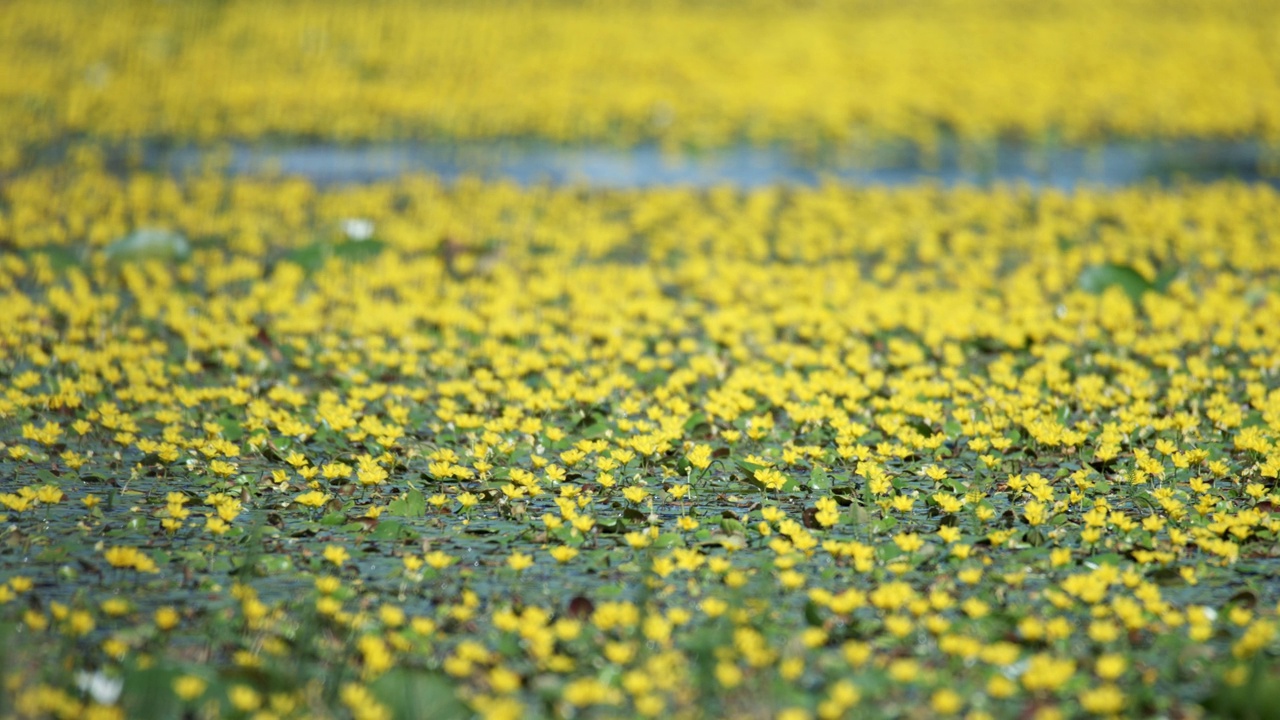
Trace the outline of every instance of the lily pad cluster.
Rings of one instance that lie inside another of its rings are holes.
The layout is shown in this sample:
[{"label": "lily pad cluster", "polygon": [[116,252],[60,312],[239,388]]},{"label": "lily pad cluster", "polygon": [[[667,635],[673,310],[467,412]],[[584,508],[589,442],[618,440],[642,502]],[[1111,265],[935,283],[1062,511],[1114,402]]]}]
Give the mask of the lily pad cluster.
[{"label": "lily pad cluster", "polygon": [[[1277,686],[1277,475],[1280,471],[1280,198],[1273,189],[1232,184],[1071,193],[933,188],[583,191],[411,178],[363,187],[319,189],[297,179],[117,177],[87,163],[25,174],[0,188],[0,622],[3,713],[20,717],[412,717],[454,717],[885,716],[1048,717],[1262,712]],[[139,229],[182,241],[183,252],[129,253]]]}]

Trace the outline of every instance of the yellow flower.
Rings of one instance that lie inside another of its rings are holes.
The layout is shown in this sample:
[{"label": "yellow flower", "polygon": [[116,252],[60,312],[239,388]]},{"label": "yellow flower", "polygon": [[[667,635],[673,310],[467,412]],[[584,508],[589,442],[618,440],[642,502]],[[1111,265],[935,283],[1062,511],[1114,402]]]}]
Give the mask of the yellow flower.
[{"label": "yellow flower", "polygon": [[134,564],[139,553],[136,548],[116,546],[108,549],[104,552],[104,557],[109,564],[114,567],[132,567]]},{"label": "yellow flower", "polygon": [[1097,660],[1095,666],[1098,676],[1106,680],[1114,680],[1120,677],[1124,673],[1127,668],[1128,663],[1126,658],[1122,655],[1114,654],[1103,654]]},{"label": "yellow flower", "polygon": [[[88,612],[81,610],[76,610],[72,611],[64,610],[62,619],[65,619],[66,625],[65,629],[68,634],[74,636],[83,636],[95,630],[96,624],[92,616]],[[59,614],[55,608],[53,613],[56,619]]]},{"label": "yellow flower", "polygon": [[495,693],[506,694],[517,692],[521,686],[521,678],[518,674],[511,670],[502,666],[498,666],[491,670],[488,677],[490,686]]},{"label": "yellow flower", "polygon": [[392,605],[382,605],[379,609],[378,615],[385,626],[393,628],[399,627],[404,624],[406,616],[402,608]]},{"label": "yellow flower", "polygon": [[564,564],[575,558],[578,554],[578,549],[569,546],[562,545],[549,549],[549,554],[560,564]]},{"label": "yellow flower", "polygon": [[648,494],[645,489],[637,486],[630,486],[623,489],[623,494],[626,499],[633,503],[639,503],[644,500]]},{"label": "yellow flower", "polygon": [[314,584],[317,591],[323,595],[331,595],[341,588],[341,582],[339,578],[332,576],[320,576],[315,579]]},{"label": "yellow flower", "polygon": [[890,501],[895,510],[902,512],[910,512],[914,505],[914,498],[904,495],[897,495]]},{"label": "yellow flower", "polygon": [[735,664],[727,662],[721,661],[716,666],[714,670],[715,677],[721,686],[727,689],[731,689],[738,686],[742,682],[743,674],[740,668]]},{"label": "yellow flower", "polygon": [[754,471],[753,476],[755,480],[763,485],[766,490],[775,491],[781,490],[787,480],[786,476],[776,469],[766,467]]},{"label": "yellow flower", "polygon": [[219,477],[225,478],[235,474],[238,470],[238,466],[234,463],[216,459],[209,462],[209,470]]},{"label": "yellow flower", "polygon": [[1075,664],[1073,660],[1062,658],[1058,658],[1045,654],[1038,654],[1031,657],[1028,666],[1021,679],[1022,685],[1029,690],[1041,690],[1054,691],[1063,685],[1074,674]]},{"label": "yellow flower", "polygon": [[439,550],[437,550],[425,555],[423,559],[432,569],[441,570],[456,562],[455,558]]},{"label": "yellow flower", "polygon": [[706,445],[696,445],[687,453],[686,458],[692,467],[702,470],[707,469],[711,463],[711,448]]},{"label": "yellow flower", "polygon": [[180,620],[178,612],[172,606],[165,606],[156,610],[154,614],[154,621],[157,628],[163,631],[167,631],[176,627]]},{"label": "yellow flower", "polygon": [[957,692],[944,688],[935,691],[931,696],[930,705],[934,712],[941,716],[953,715],[959,712],[964,705],[964,700]]},{"label": "yellow flower", "polygon": [[323,551],[323,558],[337,567],[341,567],[349,558],[349,553],[344,547],[336,545],[326,545]]},{"label": "yellow flower", "polygon": [[62,492],[57,486],[51,485],[43,485],[38,489],[36,497],[41,503],[50,504],[55,504],[61,501],[64,496]]},{"label": "yellow flower", "polygon": [[912,682],[919,676],[919,665],[913,660],[905,658],[900,658],[892,661],[889,665],[888,670],[889,676],[897,682],[906,683]]},{"label": "yellow flower", "polygon": [[104,614],[113,617],[118,617],[127,614],[132,608],[132,604],[124,598],[114,597],[103,601],[100,606]]},{"label": "yellow flower", "polygon": [[207,687],[206,681],[199,677],[190,675],[183,675],[176,678],[173,682],[173,688],[176,695],[181,699],[185,701],[190,701],[202,696]]},{"label": "yellow flower", "polygon": [[317,508],[327,504],[332,497],[331,494],[313,490],[302,494],[295,497],[295,501],[300,504],[309,507]]},{"label": "yellow flower", "polygon": [[1125,695],[1119,688],[1111,684],[1105,684],[1080,692],[1079,699],[1082,707],[1088,712],[1098,715],[1113,715],[1123,710],[1126,702]]},{"label": "yellow flower", "polygon": [[914,533],[901,533],[893,537],[894,543],[904,552],[910,553],[920,550],[924,545],[924,540]]},{"label": "yellow flower", "polygon": [[231,687],[228,691],[228,698],[232,706],[236,709],[242,712],[250,712],[260,707],[262,700],[261,695],[254,689],[246,685],[236,684]]}]

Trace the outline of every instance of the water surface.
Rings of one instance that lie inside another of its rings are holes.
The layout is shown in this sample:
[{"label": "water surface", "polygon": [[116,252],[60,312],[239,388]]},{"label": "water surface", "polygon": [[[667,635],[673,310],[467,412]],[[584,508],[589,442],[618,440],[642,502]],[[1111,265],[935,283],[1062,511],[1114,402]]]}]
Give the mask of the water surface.
[{"label": "water surface", "polygon": [[838,157],[801,157],[785,148],[744,146],[680,155],[651,145],[633,148],[561,147],[531,144],[458,145],[395,143],[355,146],[331,144],[239,144],[219,154],[193,147],[149,154],[149,167],[187,175],[213,162],[233,175],[273,173],[304,177],[322,185],[372,182],[408,174],[429,174],[451,181],[464,177],[511,181],[524,185],[543,183],[611,188],[626,188],[671,185],[702,187],[725,185],[748,188],[774,184],[813,185],[828,179],[850,184],[892,186],[928,182],[949,185],[1021,184],[1064,189],[1080,186],[1114,187],[1153,182],[1237,180],[1277,184],[1276,177],[1265,169],[1276,166],[1276,152],[1257,141],[1112,142],[1089,148],[1002,144],[980,149],[945,144],[932,158],[910,148],[882,149],[861,156],[847,152]]}]

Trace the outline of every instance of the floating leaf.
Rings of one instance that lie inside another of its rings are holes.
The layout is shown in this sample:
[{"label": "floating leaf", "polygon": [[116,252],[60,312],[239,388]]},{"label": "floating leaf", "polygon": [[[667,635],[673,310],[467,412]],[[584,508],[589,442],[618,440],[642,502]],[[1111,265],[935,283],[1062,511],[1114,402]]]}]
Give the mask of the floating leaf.
[{"label": "floating leaf", "polygon": [[1230,718],[1274,719],[1280,717],[1280,666],[1267,667],[1261,662],[1255,661],[1250,670],[1250,677],[1244,685],[1237,687],[1221,684],[1205,699],[1204,705],[1215,717]]},{"label": "floating leaf", "polygon": [[38,254],[44,255],[52,269],[56,271],[62,271],[72,267],[78,267],[84,264],[83,252],[79,252],[70,248],[55,246],[40,249]]},{"label": "floating leaf", "polygon": [[341,525],[346,522],[346,517],[344,513],[340,511],[336,511],[327,514],[320,518],[319,523],[325,526],[336,526]]},{"label": "floating leaf", "polygon": [[654,538],[653,545],[656,548],[684,547],[685,543],[681,535],[677,533],[663,533]]},{"label": "floating leaf", "polygon": [[161,229],[143,228],[123,237],[110,244],[105,251],[108,260],[116,262],[134,262],[152,259],[171,260],[185,259],[190,253],[190,244],[184,236],[178,233]]},{"label": "floating leaf", "polygon": [[282,260],[298,265],[309,274],[322,268],[328,260],[335,259],[350,263],[366,262],[379,256],[385,249],[385,244],[376,240],[349,240],[336,243],[325,241],[317,241],[293,250],[286,254]]},{"label": "floating leaf", "polygon": [[335,244],[332,249],[332,256],[341,260],[351,262],[363,262],[371,260],[379,256],[385,249],[385,244],[376,240],[349,240]]},{"label": "floating leaf", "polygon": [[728,534],[744,535],[746,531],[745,527],[742,522],[736,519],[726,518],[722,518],[719,522],[719,526],[722,531]]},{"label": "floating leaf", "polygon": [[452,684],[441,675],[423,671],[397,668],[386,673],[370,684],[370,689],[376,698],[390,709],[394,717],[401,718],[421,717],[427,708],[431,717],[443,720],[466,717],[470,714],[457,698]]},{"label": "floating leaf", "polygon": [[394,521],[382,521],[373,529],[369,536],[370,538],[382,540],[393,540],[411,538],[415,536],[412,530],[401,523]]},{"label": "floating leaf", "polygon": [[1080,288],[1094,294],[1100,294],[1113,287],[1119,287],[1134,303],[1138,303],[1144,293],[1155,289],[1154,285],[1130,266],[1108,263],[1088,267],[1082,272],[1077,281]]},{"label": "floating leaf", "polygon": [[259,558],[257,566],[260,574],[265,575],[281,574],[293,570],[293,563],[290,555],[282,554],[268,554]]},{"label": "floating leaf", "polygon": [[422,517],[425,513],[426,504],[423,493],[413,488],[388,504],[387,509],[388,514],[411,518]]},{"label": "floating leaf", "polygon": [[128,669],[123,676],[123,708],[127,717],[166,718],[182,718],[181,703],[171,690],[173,681],[180,673],[171,668],[159,667]]}]

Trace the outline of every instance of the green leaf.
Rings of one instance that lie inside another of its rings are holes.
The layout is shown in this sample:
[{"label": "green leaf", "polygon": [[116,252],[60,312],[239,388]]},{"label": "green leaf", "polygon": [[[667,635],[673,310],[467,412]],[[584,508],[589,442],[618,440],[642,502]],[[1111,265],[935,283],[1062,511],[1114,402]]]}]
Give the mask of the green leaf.
[{"label": "green leaf", "polygon": [[410,490],[388,504],[387,508],[388,514],[411,518],[421,517],[425,515],[426,504],[424,496],[419,490]]},{"label": "green leaf", "polygon": [[244,436],[244,432],[243,427],[237,418],[225,416],[218,419],[217,422],[222,428],[223,432],[223,437],[230,442],[236,442]]},{"label": "green leaf", "polygon": [[319,521],[320,524],[326,526],[336,526],[341,525],[346,522],[346,515],[341,511],[329,513],[323,516]]},{"label": "green leaf", "polygon": [[47,259],[51,268],[56,271],[60,272],[72,267],[80,267],[85,263],[82,254],[70,248],[55,246],[50,247],[41,248],[37,254],[44,255]]},{"label": "green leaf", "polygon": [[376,240],[349,240],[338,243],[334,246],[332,251],[333,257],[349,262],[363,262],[371,260],[379,256],[385,250],[385,244]]},{"label": "green leaf", "polygon": [[394,521],[383,521],[378,523],[377,527],[370,533],[369,537],[374,539],[387,540],[395,540],[404,537],[413,537],[413,532],[401,523]]},{"label": "green leaf", "polygon": [[452,684],[441,675],[427,671],[397,668],[389,671],[370,684],[370,689],[375,697],[389,708],[395,718],[408,718],[421,717],[428,708],[430,717],[444,720],[467,717],[471,714],[457,698]]},{"label": "green leaf", "polygon": [[1093,294],[1100,294],[1113,287],[1117,287],[1124,291],[1135,304],[1139,303],[1144,293],[1155,290],[1155,286],[1130,266],[1107,263],[1088,267],[1083,270],[1077,281],[1080,288]]},{"label": "green leaf", "polygon": [[1171,265],[1160,270],[1152,284],[1154,289],[1158,292],[1162,293],[1166,292],[1174,280],[1176,280],[1181,273],[1181,267]]},{"label": "green leaf", "polygon": [[736,519],[726,518],[722,518],[719,522],[719,527],[724,533],[732,535],[736,534],[741,535],[745,535],[745,528],[742,522]]},{"label": "green leaf", "polygon": [[181,673],[174,668],[153,666],[143,669],[131,668],[124,673],[122,693],[122,706],[126,717],[167,718],[176,718],[181,717],[182,704],[172,690],[172,683]]},{"label": "green leaf", "polygon": [[35,557],[36,562],[51,564],[63,562],[68,558],[68,549],[64,546],[50,546],[40,551]]},{"label": "green leaf", "polygon": [[683,547],[684,543],[682,536],[676,533],[663,533],[653,540],[653,547],[660,548]]},{"label": "green leaf", "polygon": [[190,245],[186,238],[178,233],[166,230],[150,228],[143,228],[116,240],[107,247],[105,252],[108,260],[114,262],[134,262],[152,259],[173,260],[185,259],[190,253]]},{"label": "green leaf", "polygon": [[366,262],[379,256],[386,248],[383,242],[375,240],[347,240],[335,243],[322,240],[295,249],[286,254],[281,260],[300,266],[308,275],[321,269],[329,259],[335,259],[347,263]]},{"label": "green leaf", "polygon": [[816,603],[811,600],[806,600],[804,607],[804,617],[807,624],[813,627],[822,627],[825,621],[822,613]]},{"label": "green leaf", "polygon": [[621,517],[616,517],[611,519],[597,521],[597,526],[602,533],[609,533],[614,534],[626,532],[627,525]]},{"label": "green leaf", "polygon": [[1263,659],[1264,655],[1260,654],[1254,658],[1248,679],[1244,685],[1234,688],[1221,682],[1204,701],[1204,705],[1214,717],[1233,718],[1280,718],[1280,666],[1273,664],[1268,667]]},{"label": "green leaf", "polygon": [[854,506],[845,519],[845,521],[859,527],[864,526],[871,523],[872,519],[870,514],[864,506]]},{"label": "green leaf", "polygon": [[696,412],[690,416],[684,425],[684,430],[688,432],[692,431],[700,425],[705,425],[707,422],[707,416],[701,412]]},{"label": "green leaf", "polygon": [[293,563],[291,557],[285,554],[267,554],[262,556],[258,560],[258,569],[262,575],[284,574],[293,570]]}]

